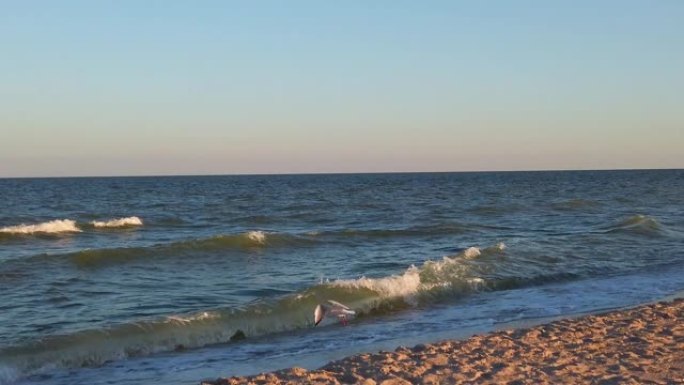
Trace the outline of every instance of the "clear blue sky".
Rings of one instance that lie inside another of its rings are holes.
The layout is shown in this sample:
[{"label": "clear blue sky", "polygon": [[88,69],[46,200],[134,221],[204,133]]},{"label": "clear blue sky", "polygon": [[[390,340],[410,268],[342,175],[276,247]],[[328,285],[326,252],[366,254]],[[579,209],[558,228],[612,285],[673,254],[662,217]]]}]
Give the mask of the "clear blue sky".
[{"label": "clear blue sky", "polygon": [[607,1],[364,1],[16,1],[2,1],[0,16],[0,176],[111,175],[324,172],[643,168],[684,168],[684,1]]}]

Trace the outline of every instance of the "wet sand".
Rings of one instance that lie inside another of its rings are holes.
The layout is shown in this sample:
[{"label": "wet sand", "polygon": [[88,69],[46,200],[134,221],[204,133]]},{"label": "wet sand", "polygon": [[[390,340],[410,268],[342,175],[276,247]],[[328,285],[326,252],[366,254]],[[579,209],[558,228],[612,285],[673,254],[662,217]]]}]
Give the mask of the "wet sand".
[{"label": "wet sand", "polygon": [[411,348],[399,347],[395,351],[356,355],[332,362],[317,370],[294,368],[254,376],[225,378],[203,383],[216,385],[239,384],[375,384],[383,385],[414,384],[665,384],[684,384],[684,299],[677,299],[671,302],[662,302],[630,309],[572,319],[567,319],[529,328],[499,331],[484,335],[477,335],[462,341],[444,341],[432,344],[420,344]]}]

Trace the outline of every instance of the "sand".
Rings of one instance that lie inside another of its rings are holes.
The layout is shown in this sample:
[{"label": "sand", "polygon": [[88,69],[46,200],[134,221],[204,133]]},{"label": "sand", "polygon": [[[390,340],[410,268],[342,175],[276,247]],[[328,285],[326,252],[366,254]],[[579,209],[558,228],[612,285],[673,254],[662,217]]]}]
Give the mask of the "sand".
[{"label": "sand", "polygon": [[558,321],[526,329],[506,330],[475,336],[463,341],[444,341],[432,344],[421,344],[411,348],[399,347],[395,351],[356,355],[330,363],[317,370],[294,368],[254,376],[225,378],[203,383],[216,385],[235,384],[376,384],[383,385],[406,384],[684,384],[684,300],[678,299],[671,302],[663,302],[630,309]]}]

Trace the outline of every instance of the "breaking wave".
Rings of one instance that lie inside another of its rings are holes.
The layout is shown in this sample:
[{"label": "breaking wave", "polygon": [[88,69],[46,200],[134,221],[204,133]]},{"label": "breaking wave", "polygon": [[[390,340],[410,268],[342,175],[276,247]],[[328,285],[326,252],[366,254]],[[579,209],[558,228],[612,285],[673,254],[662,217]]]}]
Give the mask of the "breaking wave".
[{"label": "breaking wave", "polygon": [[485,281],[477,275],[473,275],[475,271],[472,266],[462,262],[477,258],[483,255],[490,255],[503,253],[506,247],[502,242],[494,246],[484,249],[471,247],[454,256],[446,256],[440,261],[427,261],[421,267],[411,266],[403,274],[379,278],[369,278],[363,277],[351,280],[338,280],[330,284],[334,287],[361,290],[365,289],[378,294],[385,298],[399,298],[411,304],[417,303],[420,295],[429,294],[438,289],[457,289],[461,291],[468,291],[468,289],[481,288]]},{"label": "breaking wave", "polygon": [[65,233],[82,232],[76,225],[76,221],[68,219],[63,219],[61,220],[56,220],[35,224],[22,224],[14,226],[9,226],[0,228],[0,234],[19,235],[44,234],[52,234]]},{"label": "breaking wave", "polygon": [[249,240],[257,244],[261,245],[265,244],[266,240],[266,234],[262,231],[251,231],[246,234],[246,235]]},{"label": "breaking wave", "polygon": [[160,352],[188,349],[229,342],[242,333],[248,338],[312,327],[312,311],[318,303],[331,299],[347,304],[363,318],[389,313],[421,304],[429,303],[445,296],[450,298],[462,296],[474,291],[497,289],[496,282],[487,280],[474,262],[484,257],[497,257],[504,254],[505,245],[501,243],[484,249],[472,247],[452,256],[447,256],[435,261],[428,261],[419,266],[411,266],[401,274],[375,278],[367,277],[320,282],[299,292],[287,295],[274,300],[263,300],[239,309],[217,309],[119,325],[105,329],[80,331],[73,334],[48,337],[22,345],[14,346],[0,350],[0,361],[25,374],[38,371],[42,368],[57,367],[69,368],[87,366],[97,366],[109,361]]},{"label": "breaking wave", "polygon": [[137,216],[130,217],[118,218],[105,221],[92,221],[88,223],[81,223],[79,228],[77,221],[70,219],[61,219],[44,222],[36,224],[21,224],[12,226],[8,226],[0,228],[0,236],[4,235],[5,237],[10,236],[35,235],[46,234],[51,235],[67,233],[79,233],[83,231],[80,227],[89,228],[87,227],[98,228],[121,228],[143,226],[143,221]]},{"label": "breaking wave", "polygon": [[136,216],[114,219],[106,221],[91,221],[90,223],[93,227],[98,228],[122,228],[129,227],[142,226],[143,224],[142,220]]}]

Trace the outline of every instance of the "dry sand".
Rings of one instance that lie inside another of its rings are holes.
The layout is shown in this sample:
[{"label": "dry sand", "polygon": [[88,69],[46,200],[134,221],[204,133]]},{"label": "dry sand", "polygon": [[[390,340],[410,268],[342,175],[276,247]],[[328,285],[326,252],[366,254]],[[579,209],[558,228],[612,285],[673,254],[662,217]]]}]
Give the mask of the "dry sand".
[{"label": "dry sand", "polygon": [[500,331],[485,335],[477,335],[463,341],[445,341],[433,344],[419,345],[412,348],[399,347],[393,352],[355,355],[329,364],[317,370],[294,368],[256,376],[227,378],[205,383],[218,385],[239,384],[468,384],[684,384],[684,300],[678,299],[667,303],[663,302],[631,309],[559,321],[526,329]]}]

